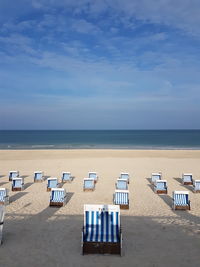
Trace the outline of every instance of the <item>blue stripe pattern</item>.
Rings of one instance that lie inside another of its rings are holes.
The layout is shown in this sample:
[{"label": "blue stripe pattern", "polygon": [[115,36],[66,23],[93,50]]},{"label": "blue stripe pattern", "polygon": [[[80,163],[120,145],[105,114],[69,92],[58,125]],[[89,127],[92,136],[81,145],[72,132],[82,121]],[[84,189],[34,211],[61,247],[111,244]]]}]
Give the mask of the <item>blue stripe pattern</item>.
[{"label": "blue stripe pattern", "polygon": [[48,188],[56,188],[58,184],[57,179],[53,180],[48,180]]},{"label": "blue stripe pattern", "polygon": [[4,202],[6,195],[6,190],[0,190],[0,201],[3,202]]},{"label": "blue stripe pattern", "polygon": [[98,211],[86,211],[85,218],[84,239],[84,241],[89,242],[119,242],[119,222],[118,218],[119,214],[118,212]]},{"label": "blue stripe pattern", "polygon": [[174,197],[175,205],[178,206],[187,206],[189,204],[188,201],[188,195],[186,194],[175,194]]},{"label": "blue stripe pattern", "polygon": [[118,205],[128,205],[129,203],[129,199],[128,201],[129,197],[129,193],[127,192],[115,192],[115,204]]},{"label": "blue stripe pattern", "polygon": [[51,201],[54,202],[62,202],[60,203],[64,202],[65,192],[63,191],[58,190],[55,190],[51,191]]}]

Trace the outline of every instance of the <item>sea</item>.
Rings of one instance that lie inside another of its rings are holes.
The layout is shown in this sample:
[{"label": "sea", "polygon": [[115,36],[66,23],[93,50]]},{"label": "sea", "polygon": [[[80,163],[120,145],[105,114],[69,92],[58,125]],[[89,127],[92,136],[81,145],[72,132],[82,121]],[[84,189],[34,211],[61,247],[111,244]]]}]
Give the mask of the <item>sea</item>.
[{"label": "sea", "polygon": [[175,149],[188,149],[196,150],[200,149],[200,130],[0,130],[0,149],[77,149],[150,149]]}]

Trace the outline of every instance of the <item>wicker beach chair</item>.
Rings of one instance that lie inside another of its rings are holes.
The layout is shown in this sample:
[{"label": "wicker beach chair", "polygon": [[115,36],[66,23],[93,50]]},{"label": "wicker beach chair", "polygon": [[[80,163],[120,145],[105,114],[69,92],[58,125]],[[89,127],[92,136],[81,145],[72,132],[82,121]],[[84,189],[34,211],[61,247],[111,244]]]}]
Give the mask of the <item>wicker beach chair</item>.
[{"label": "wicker beach chair", "polygon": [[157,180],[161,180],[162,178],[162,173],[160,172],[156,172],[158,173],[152,173],[151,176],[151,183],[154,184]]},{"label": "wicker beach chair", "polygon": [[200,180],[193,180],[193,192],[196,193],[200,193]]},{"label": "wicker beach chair", "polygon": [[9,204],[9,200],[8,189],[4,188],[0,188],[0,205],[5,205]]},{"label": "wicker beach chair", "polygon": [[16,177],[18,178],[12,178],[12,191],[22,191],[24,188],[24,178],[20,177]]},{"label": "wicker beach chair", "polygon": [[82,251],[83,255],[86,254],[121,254],[122,246],[122,235],[120,225],[120,211],[119,206],[115,205],[84,205],[84,224],[82,232]]},{"label": "wicker beach chair", "polygon": [[62,175],[62,183],[69,182],[71,182],[73,179],[73,177],[72,177],[70,172],[63,172]]},{"label": "wicker beach chair", "polygon": [[116,185],[116,189],[123,190],[127,190],[128,188],[128,183],[126,179],[117,179]]},{"label": "wicker beach chair", "polygon": [[128,184],[129,184],[129,180],[130,176],[129,178],[129,173],[121,172],[119,178],[119,179],[123,179],[122,180],[126,179]]},{"label": "wicker beach chair", "polygon": [[154,192],[158,194],[167,194],[167,181],[165,180],[156,180],[154,184]]},{"label": "wicker beach chair", "polygon": [[190,210],[190,206],[189,193],[188,191],[174,191],[173,194],[173,201],[172,208],[175,210]]},{"label": "wicker beach chair", "polygon": [[186,173],[182,174],[182,184],[185,185],[192,185],[193,183],[193,178],[191,173]]},{"label": "wicker beach chair", "polygon": [[51,189],[50,202],[50,206],[56,206],[60,207],[65,205],[66,204],[67,196],[66,190],[63,188],[53,188]]},{"label": "wicker beach chair", "polygon": [[120,207],[120,209],[129,209],[129,191],[127,190],[115,190],[115,195],[114,193],[113,201],[115,205],[119,205]]},{"label": "wicker beach chair", "polygon": [[57,188],[58,186],[58,179],[56,178],[48,178],[47,181],[47,191],[51,191],[53,187],[54,188]]},{"label": "wicker beach chair", "polygon": [[83,191],[94,191],[95,189],[95,180],[92,178],[84,178],[83,183]]},{"label": "wicker beach chair", "polygon": [[98,176],[96,172],[88,172],[88,178],[93,178],[95,182],[95,184],[98,180]]},{"label": "wicker beach chair", "polygon": [[35,172],[34,173],[34,182],[40,182],[44,181],[44,173],[41,171],[37,171]]},{"label": "wicker beach chair", "polygon": [[5,207],[6,206],[2,205],[0,207],[0,246],[2,244],[3,236],[3,227],[4,221],[5,211]]},{"label": "wicker beach chair", "polygon": [[19,177],[19,171],[10,171],[9,174],[9,181],[12,181],[13,178],[15,178]]}]

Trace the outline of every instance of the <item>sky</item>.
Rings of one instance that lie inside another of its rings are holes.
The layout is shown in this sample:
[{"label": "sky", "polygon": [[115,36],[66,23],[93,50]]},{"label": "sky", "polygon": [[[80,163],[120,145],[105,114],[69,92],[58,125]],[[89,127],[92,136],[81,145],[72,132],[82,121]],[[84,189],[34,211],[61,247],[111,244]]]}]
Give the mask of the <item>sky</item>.
[{"label": "sky", "polygon": [[0,129],[152,129],[200,129],[200,0],[66,0],[16,0],[13,6],[13,0],[0,0]]}]

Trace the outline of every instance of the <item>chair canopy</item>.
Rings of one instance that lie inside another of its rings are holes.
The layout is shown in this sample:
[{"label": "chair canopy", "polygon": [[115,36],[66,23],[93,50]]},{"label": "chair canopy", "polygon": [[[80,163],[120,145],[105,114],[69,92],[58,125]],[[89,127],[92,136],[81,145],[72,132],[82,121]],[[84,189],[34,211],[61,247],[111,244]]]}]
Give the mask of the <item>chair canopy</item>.
[{"label": "chair canopy", "polygon": [[192,182],[192,174],[190,173],[186,173],[182,175],[182,178],[184,182]]},{"label": "chair canopy", "polygon": [[129,179],[129,173],[121,173],[119,178],[122,179],[130,180]]},{"label": "chair canopy", "polygon": [[156,182],[157,180],[161,180],[162,176],[162,174],[160,173],[152,173],[151,175],[151,179],[152,183]]},{"label": "chair canopy", "polygon": [[18,188],[19,188],[23,186],[24,182],[23,178],[13,178],[12,181],[12,186]]},{"label": "chair canopy", "polygon": [[19,177],[19,171],[10,171],[9,174],[9,178],[14,178]]},{"label": "chair canopy", "polygon": [[93,179],[97,180],[97,173],[95,172],[89,172],[88,175],[89,178],[93,178]]},{"label": "chair canopy", "polygon": [[56,188],[58,184],[58,179],[56,178],[48,178],[47,183],[48,183],[47,187],[48,185],[48,188]]},{"label": "chair canopy", "polygon": [[63,172],[62,175],[62,180],[67,180],[65,181],[71,180],[71,173],[69,172]]},{"label": "chair canopy", "polygon": [[193,183],[193,185],[195,189],[196,190],[200,190],[200,180],[195,180]]},{"label": "chair canopy", "polygon": [[120,211],[119,206],[113,205],[84,205],[84,233],[83,240],[87,242],[119,242],[120,238]]},{"label": "chair canopy", "polygon": [[128,205],[129,203],[129,191],[127,190],[115,190],[115,204],[118,205]]},{"label": "chair canopy", "polygon": [[55,202],[64,202],[64,199],[66,195],[66,190],[63,188],[52,188],[51,193],[50,201]]},{"label": "chair canopy", "polygon": [[118,179],[116,184],[116,188],[119,189],[123,190],[127,190],[128,186],[127,181],[126,179]]},{"label": "chair canopy", "polygon": [[34,172],[34,179],[37,180],[41,180],[43,177],[43,172],[41,171],[36,171],[38,172]]},{"label": "chair canopy", "polygon": [[167,181],[165,180],[156,180],[155,185],[157,190],[166,190],[167,188]]},{"label": "chair canopy", "polygon": [[94,179],[92,178],[85,178],[84,181],[84,187],[85,189],[89,189],[94,188],[95,184]]}]

